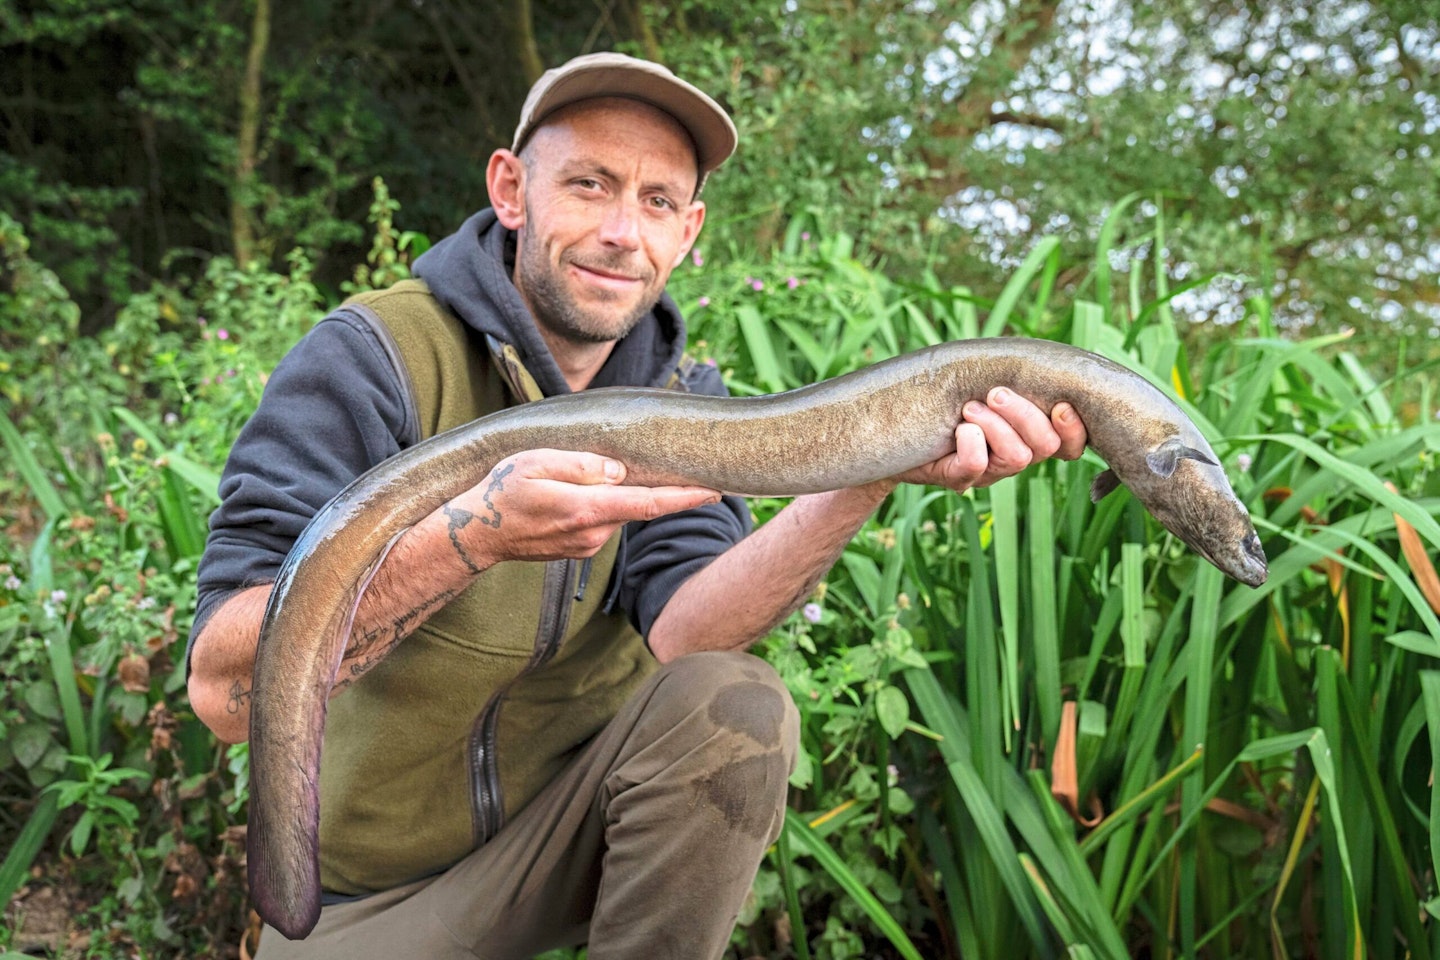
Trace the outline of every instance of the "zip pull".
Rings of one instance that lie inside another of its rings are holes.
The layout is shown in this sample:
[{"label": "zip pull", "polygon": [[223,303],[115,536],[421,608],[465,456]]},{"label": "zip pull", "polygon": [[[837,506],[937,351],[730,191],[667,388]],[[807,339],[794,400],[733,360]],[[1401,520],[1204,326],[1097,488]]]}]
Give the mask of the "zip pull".
[{"label": "zip pull", "polygon": [[588,584],[592,568],[593,558],[586,558],[581,565],[577,579],[577,583],[576,592],[574,596],[574,601],[579,602],[583,601]]}]

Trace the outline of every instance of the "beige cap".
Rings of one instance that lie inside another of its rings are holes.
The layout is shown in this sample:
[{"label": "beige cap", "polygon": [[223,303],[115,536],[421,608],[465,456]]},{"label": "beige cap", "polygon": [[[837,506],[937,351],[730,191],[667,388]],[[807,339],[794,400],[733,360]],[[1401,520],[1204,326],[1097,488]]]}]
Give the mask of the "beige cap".
[{"label": "beige cap", "polygon": [[532,133],[550,115],[562,107],[582,100],[600,97],[625,97],[648,103],[668,113],[688,131],[696,148],[701,180],[718,167],[733,153],[737,143],[736,128],[725,110],[709,96],[676,76],[663,65],[621,54],[607,52],[580,56],[544,73],[531,89],[523,106],[511,150],[518,152]]}]

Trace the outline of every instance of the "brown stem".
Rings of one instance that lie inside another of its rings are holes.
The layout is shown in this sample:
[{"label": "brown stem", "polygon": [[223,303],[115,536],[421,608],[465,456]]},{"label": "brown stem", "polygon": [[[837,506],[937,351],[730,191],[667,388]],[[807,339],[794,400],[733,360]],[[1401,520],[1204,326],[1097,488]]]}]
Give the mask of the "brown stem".
[{"label": "brown stem", "polygon": [[231,203],[232,240],[237,263],[243,267],[253,258],[255,245],[254,224],[248,206],[249,194],[254,176],[260,116],[261,85],[264,60],[270,32],[270,0],[256,0],[250,45],[240,95],[240,118],[235,175]]}]

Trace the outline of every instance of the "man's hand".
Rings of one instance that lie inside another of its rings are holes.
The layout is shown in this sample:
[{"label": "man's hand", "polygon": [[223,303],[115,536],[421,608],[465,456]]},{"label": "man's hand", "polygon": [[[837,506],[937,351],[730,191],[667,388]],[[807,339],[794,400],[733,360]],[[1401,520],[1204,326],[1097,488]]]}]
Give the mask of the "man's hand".
[{"label": "man's hand", "polygon": [[442,510],[447,520],[447,531],[458,552],[480,569],[504,560],[542,560],[583,558],[594,555],[618,528],[631,520],[645,520],[719,501],[719,492],[696,486],[649,487],[625,485],[625,466],[613,459],[589,453],[541,449],[515,455],[499,463],[481,483],[451,500]]},{"label": "man's hand", "polygon": [[1052,457],[1073,461],[1081,456],[1087,440],[1086,430],[1072,406],[1063,402],[1056,405],[1048,416],[1030,401],[1003,387],[990,390],[985,403],[971,402],[965,405],[962,422],[956,429],[956,451],[950,455],[895,477],[895,481],[937,485],[960,491],[975,487],[984,487],[1020,472],[1033,463]]}]

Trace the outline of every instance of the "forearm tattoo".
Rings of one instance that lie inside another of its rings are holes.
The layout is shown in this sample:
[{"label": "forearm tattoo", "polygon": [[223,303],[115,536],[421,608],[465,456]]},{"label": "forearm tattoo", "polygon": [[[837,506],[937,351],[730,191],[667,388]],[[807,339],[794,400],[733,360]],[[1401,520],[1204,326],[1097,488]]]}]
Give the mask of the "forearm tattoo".
[{"label": "forearm tattoo", "polygon": [[454,507],[447,503],[442,507],[442,511],[448,521],[447,530],[449,539],[455,551],[470,572],[477,575],[483,572],[469,556],[459,538],[459,532],[475,518],[474,514],[462,508]]},{"label": "forearm tattoo", "polygon": [[447,590],[399,615],[387,623],[382,624],[359,635],[354,641],[351,651],[347,654],[348,672],[337,679],[335,687],[344,687],[357,680],[381,661],[428,616],[458,595],[457,591]]}]

